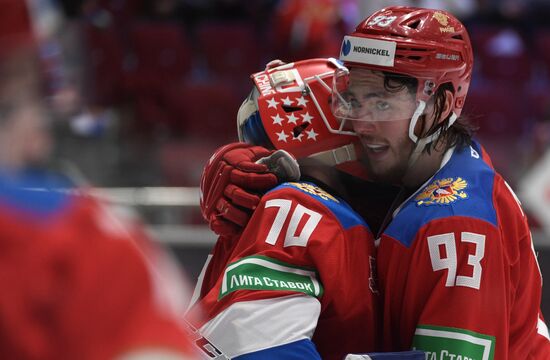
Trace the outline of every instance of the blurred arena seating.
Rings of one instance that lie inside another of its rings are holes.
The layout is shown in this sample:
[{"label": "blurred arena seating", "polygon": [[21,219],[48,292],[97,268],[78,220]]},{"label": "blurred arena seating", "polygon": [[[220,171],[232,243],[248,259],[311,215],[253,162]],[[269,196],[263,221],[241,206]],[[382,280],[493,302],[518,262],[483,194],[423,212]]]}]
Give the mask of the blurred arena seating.
[{"label": "blurred arena seating", "polygon": [[86,22],[82,22],[81,27],[83,35],[84,47],[88,66],[87,75],[90,79],[89,84],[90,101],[98,105],[108,107],[116,105],[122,101],[123,89],[123,64],[125,55],[118,38],[118,34],[114,28],[101,28]]},{"label": "blurred arena seating", "polygon": [[243,22],[207,21],[198,25],[196,31],[197,54],[204,63],[208,72],[212,77],[217,78],[223,77],[232,79],[245,78],[262,67],[262,55],[267,51],[261,47],[262,41],[257,32],[251,24]]},{"label": "blurred arena seating", "polygon": [[521,32],[512,27],[488,25],[479,25],[471,27],[470,34],[475,56],[475,65],[477,75],[488,81],[501,83],[526,83],[530,81],[533,75],[534,58]]},{"label": "blurred arena seating", "polygon": [[[548,71],[550,68],[550,28],[542,28],[537,30],[536,36],[534,38],[534,42],[535,50],[534,54],[536,58],[542,61],[545,66],[545,70]],[[546,76],[548,76],[548,72],[545,72]],[[548,81],[548,77],[546,78]]]},{"label": "blurred arena seating", "polygon": [[167,142],[161,145],[158,152],[158,162],[160,165],[160,170],[164,180],[164,184],[168,186],[198,186],[203,167],[219,144],[217,144],[204,138],[189,138],[184,140]]},{"label": "blurred arena seating", "polygon": [[168,84],[177,83],[185,80],[191,70],[193,51],[183,27],[173,23],[145,21],[140,21],[133,24],[128,31],[128,45],[130,53],[125,69],[126,84],[130,92],[138,94],[143,93],[149,94],[162,93],[163,88]]},{"label": "blurred arena seating", "polygon": [[182,114],[185,119],[185,132],[203,139],[207,139],[221,145],[229,141],[235,141],[237,137],[237,112],[242,102],[248,93],[252,88],[252,83],[250,80],[245,93],[245,90],[236,91],[232,83],[217,80],[210,82],[188,82],[176,87],[169,87],[169,92],[167,96],[174,109],[178,114]]},{"label": "blurred arena seating", "polygon": [[529,149],[529,135],[534,123],[533,99],[526,95],[518,100],[518,90],[511,87],[505,87],[486,83],[482,86],[472,87],[469,92],[465,105],[464,113],[475,123],[479,126],[477,136],[491,156],[494,166],[507,178],[510,183],[515,184],[521,174],[522,165]]}]

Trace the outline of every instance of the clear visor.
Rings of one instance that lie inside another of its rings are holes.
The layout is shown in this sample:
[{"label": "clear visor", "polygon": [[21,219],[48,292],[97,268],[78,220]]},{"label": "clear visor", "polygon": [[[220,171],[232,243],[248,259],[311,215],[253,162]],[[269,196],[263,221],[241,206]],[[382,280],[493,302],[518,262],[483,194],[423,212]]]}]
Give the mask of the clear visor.
[{"label": "clear visor", "polygon": [[383,73],[364,69],[349,69],[343,68],[335,71],[333,85],[331,109],[334,116],[344,124],[346,120],[363,121],[390,121],[411,119],[416,109],[416,94],[411,92],[405,85],[399,81],[399,75],[395,75],[385,86]]}]

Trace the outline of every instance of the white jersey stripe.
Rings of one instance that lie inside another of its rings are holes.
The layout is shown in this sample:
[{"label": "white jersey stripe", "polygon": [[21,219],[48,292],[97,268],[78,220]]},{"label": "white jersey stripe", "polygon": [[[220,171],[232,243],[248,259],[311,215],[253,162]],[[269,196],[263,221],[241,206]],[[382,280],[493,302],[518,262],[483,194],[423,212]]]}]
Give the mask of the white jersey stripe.
[{"label": "white jersey stripe", "polygon": [[544,337],[550,341],[550,337],[549,330],[545,322],[539,317],[537,326],[537,330],[538,334]]},{"label": "white jersey stripe", "polygon": [[311,339],[320,313],[320,302],[315,298],[303,295],[294,295],[283,297],[234,303],[200,328],[200,333],[211,341],[228,356],[232,358],[241,355],[305,339]]},{"label": "white jersey stripe", "polygon": [[199,298],[201,293],[205,274],[209,264],[213,256],[212,254],[209,254],[198,277],[194,291],[191,298],[190,303],[186,311],[187,312],[193,307]]}]

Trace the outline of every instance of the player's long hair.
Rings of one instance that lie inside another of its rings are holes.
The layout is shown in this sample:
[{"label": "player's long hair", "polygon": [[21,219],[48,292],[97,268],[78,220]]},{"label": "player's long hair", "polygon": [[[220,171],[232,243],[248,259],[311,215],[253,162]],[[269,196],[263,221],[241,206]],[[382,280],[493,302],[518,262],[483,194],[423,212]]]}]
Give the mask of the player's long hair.
[{"label": "player's long hair", "polygon": [[[443,122],[434,121],[431,127],[421,136],[428,136],[443,128],[441,133],[437,140],[426,145],[425,151],[429,153],[433,149],[439,146],[444,146],[443,151],[455,146],[459,148],[471,145],[473,136],[477,129],[467,116],[461,115],[449,129],[448,125],[451,114],[450,114]],[[416,78],[399,74],[384,72],[384,86],[387,91],[392,92],[397,92],[406,89],[414,95],[418,86],[418,81]],[[435,119],[440,119],[444,110],[446,98],[446,91],[449,90],[454,94],[454,89],[451,83],[445,83],[438,88],[434,95],[434,114]],[[421,115],[419,122],[425,123],[425,115]]]},{"label": "player's long hair", "polygon": [[[468,116],[462,115],[455,121],[451,127],[448,127],[449,120],[452,114],[450,114],[445,120],[440,123],[435,122],[431,129],[429,129],[429,134],[431,134],[439,128],[443,128],[438,140],[431,144],[434,148],[440,145],[445,146],[445,150],[455,146],[459,149],[471,145],[473,136],[478,128],[475,124],[473,124]],[[440,86],[434,95],[434,113],[436,120],[441,117],[445,104],[446,98],[445,91],[448,90],[454,94],[454,90],[451,83],[447,83]],[[429,152],[432,147],[428,146],[427,151]]]}]

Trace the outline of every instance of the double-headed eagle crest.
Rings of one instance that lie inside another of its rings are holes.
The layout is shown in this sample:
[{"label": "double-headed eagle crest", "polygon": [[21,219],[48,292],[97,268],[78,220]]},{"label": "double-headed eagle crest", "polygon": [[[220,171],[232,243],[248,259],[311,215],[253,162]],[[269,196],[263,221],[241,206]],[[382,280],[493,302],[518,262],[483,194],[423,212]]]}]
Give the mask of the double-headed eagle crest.
[{"label": "double-headed eagle crest", "polygon": [[426,205],[426,206],[435,204],[446,205],[460,199],[464,199],[468,197],[467,193],[463,191],[468,185],[467,181],[459,177],[457,178],[448,178],[435,180],[426,187],[424,189],[415,199],[417,205]]}]

